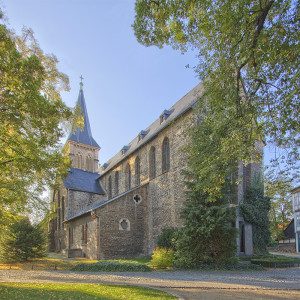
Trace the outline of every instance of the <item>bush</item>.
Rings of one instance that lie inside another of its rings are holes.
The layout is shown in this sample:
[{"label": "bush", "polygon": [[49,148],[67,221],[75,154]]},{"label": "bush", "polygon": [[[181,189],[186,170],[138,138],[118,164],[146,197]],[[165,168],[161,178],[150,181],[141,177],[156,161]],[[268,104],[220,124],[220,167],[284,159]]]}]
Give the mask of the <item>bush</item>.
[{"label": "bush", "polygon": [[163,248],[156,248],[153,252],[152,259],[151,263],[154,267],[163,268],[171,267],[174,263],[174,250],[170,248],[171,249]]},{"label": "bush", "polygon": [[137,263],[133,263],[128,262],[124,263],[116,261],[100,261],[96,263],[85,263],[79,264],[71,268],[72,271],[77,271],[98,272],[144,272],[151,271],[152,269],[146,265]]},{"label": "bush", "polygon": [[161,234],[158,236],[157,245],[160,248],[164,248],[168,249],[173,248],[174,250],[174,244],[178,230],[177,228],[163,228]]},{"label": "bush", "polygon": [[7,227],[5,230],[1,231],[0,242],[0,260],[3,262],[15,262],[26,261],[32,258],[39,258],[45,256],[46,250],[46,235],[40,225],[32,225],[28,218],[22,218],[16,220],[12,225]]}]

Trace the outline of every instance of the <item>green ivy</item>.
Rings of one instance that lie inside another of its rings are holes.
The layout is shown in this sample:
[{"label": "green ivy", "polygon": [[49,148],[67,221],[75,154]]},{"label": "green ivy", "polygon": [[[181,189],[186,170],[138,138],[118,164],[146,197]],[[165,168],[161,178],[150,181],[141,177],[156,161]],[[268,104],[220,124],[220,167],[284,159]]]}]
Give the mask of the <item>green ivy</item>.
[{"label": "green ivy", "polygon": [[270,242],[270,233],[269,229],[270,225],[269,218],[269,212],[271,204],[269,197],[264,196],[264,190],[262,181],[259,177],[253,180],[253,184],[246,193],[246,198],[245,202],[241,203],[239,206],[240,215],[244,218],[245,222],[252,224],[253,238],[253,248],[255,254],[264,254],[268,252],[267,247]]}]

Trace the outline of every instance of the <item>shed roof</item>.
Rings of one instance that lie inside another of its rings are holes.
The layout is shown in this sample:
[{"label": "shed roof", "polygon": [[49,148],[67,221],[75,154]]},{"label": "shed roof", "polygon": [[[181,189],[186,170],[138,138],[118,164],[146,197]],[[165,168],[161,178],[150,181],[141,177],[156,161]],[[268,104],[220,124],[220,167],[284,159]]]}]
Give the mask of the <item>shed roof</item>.
[{"label": "shed roof", "polygon": [[82,170],[80,169],[72,168],[70,169],[69,170],[69,174],[63,181],[64,186],[68,189],[78,191],[88,192],[96,194],[104,195],[105,194],[99,181],[98,182],[99,176],[99,174]]}]

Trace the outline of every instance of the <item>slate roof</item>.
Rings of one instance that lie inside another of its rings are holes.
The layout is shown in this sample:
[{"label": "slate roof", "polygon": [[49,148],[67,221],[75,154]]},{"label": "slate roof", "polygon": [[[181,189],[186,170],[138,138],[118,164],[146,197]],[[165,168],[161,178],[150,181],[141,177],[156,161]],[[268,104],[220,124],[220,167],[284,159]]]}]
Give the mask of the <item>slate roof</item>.
[{"label": "slate roof", "polygon": [[147,134],[139,141],[139,135],[133,140],[128,144],[126,146],[126,153],[122,155],[121,149],[115,156],[110,159],[104,164],[105,168],[101,167],[98,171],[101,175],[105,174],[107,172],[143,145],[149,141],[154,137],[162,130],[169,125],[169,124],[191,108],[198,100],[203,93],[203,85],[204,84],[200,83],[190,91],[169,109],[161,112],[167,115],[163,122],[161,124],[161,116],[155,121],[147,128],[142,131]]},{"label": "slate roof", "polygon": [[78,129],[77,127],[75,133],[71,132],[71,133],[67,139],[73,141],[92,146],[99,148],[101,148],[100,147],[94,139],[93,139],[90,125],[84,96],[82,86],[82,82],[80,85],[80,89],[78,99],[76,105],[79,105],[81,109],[81,112],[84,117],[84,126],[83,130]]},{"label": "slate roof", "polygon": [[98,180],[99,179],[99,175],[98,173],[94,173],[82,170],[80,169],[73,168],[69,169],[69,174],[63,181],[64,186],[68,189],[78,191],[88,192],[96,194],[104,195],[105,194]]}]

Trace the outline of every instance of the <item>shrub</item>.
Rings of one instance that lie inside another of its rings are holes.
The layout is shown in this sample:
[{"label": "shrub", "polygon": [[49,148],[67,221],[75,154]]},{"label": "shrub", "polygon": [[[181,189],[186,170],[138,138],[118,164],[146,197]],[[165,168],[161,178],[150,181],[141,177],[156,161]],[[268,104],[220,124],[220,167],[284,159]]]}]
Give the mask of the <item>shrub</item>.
[{"label": "shrub", "polygon": [[46,235],[40,225],[32,225],[28,218],[22,218],[16,220],[11,226],[7,226],[5,230],[1,231],[0,242],[0,260],[3,262],[14,262],[26,261],[31,258],[39,258],[45,256],[46,250]]},{"label": "shrub", "polygon": [[161,234],[158,236],[157,245],[160,248],[164,248],[168,249],[173,248],[174,250],[174,242],[176,238],[176,234],[178,231],[178,229],[176,228],[163,228]]},{"label": "shrub", "polygon": [[155,267],[162,268],[171,267],[174,263],[174,250],[170,248],[171,249],[163,248],[156,248],[153,252],[151,264]]},{"label": "shrub", "polygon": [[151,271],[152,269],[146,265],[132,262],[133,263],[129,262],[124,263],[116,261],[100,261],[96,263],[85,263],[79,264],[71,268],[72,271],[79,271],[98,272],[144,272]]}]

